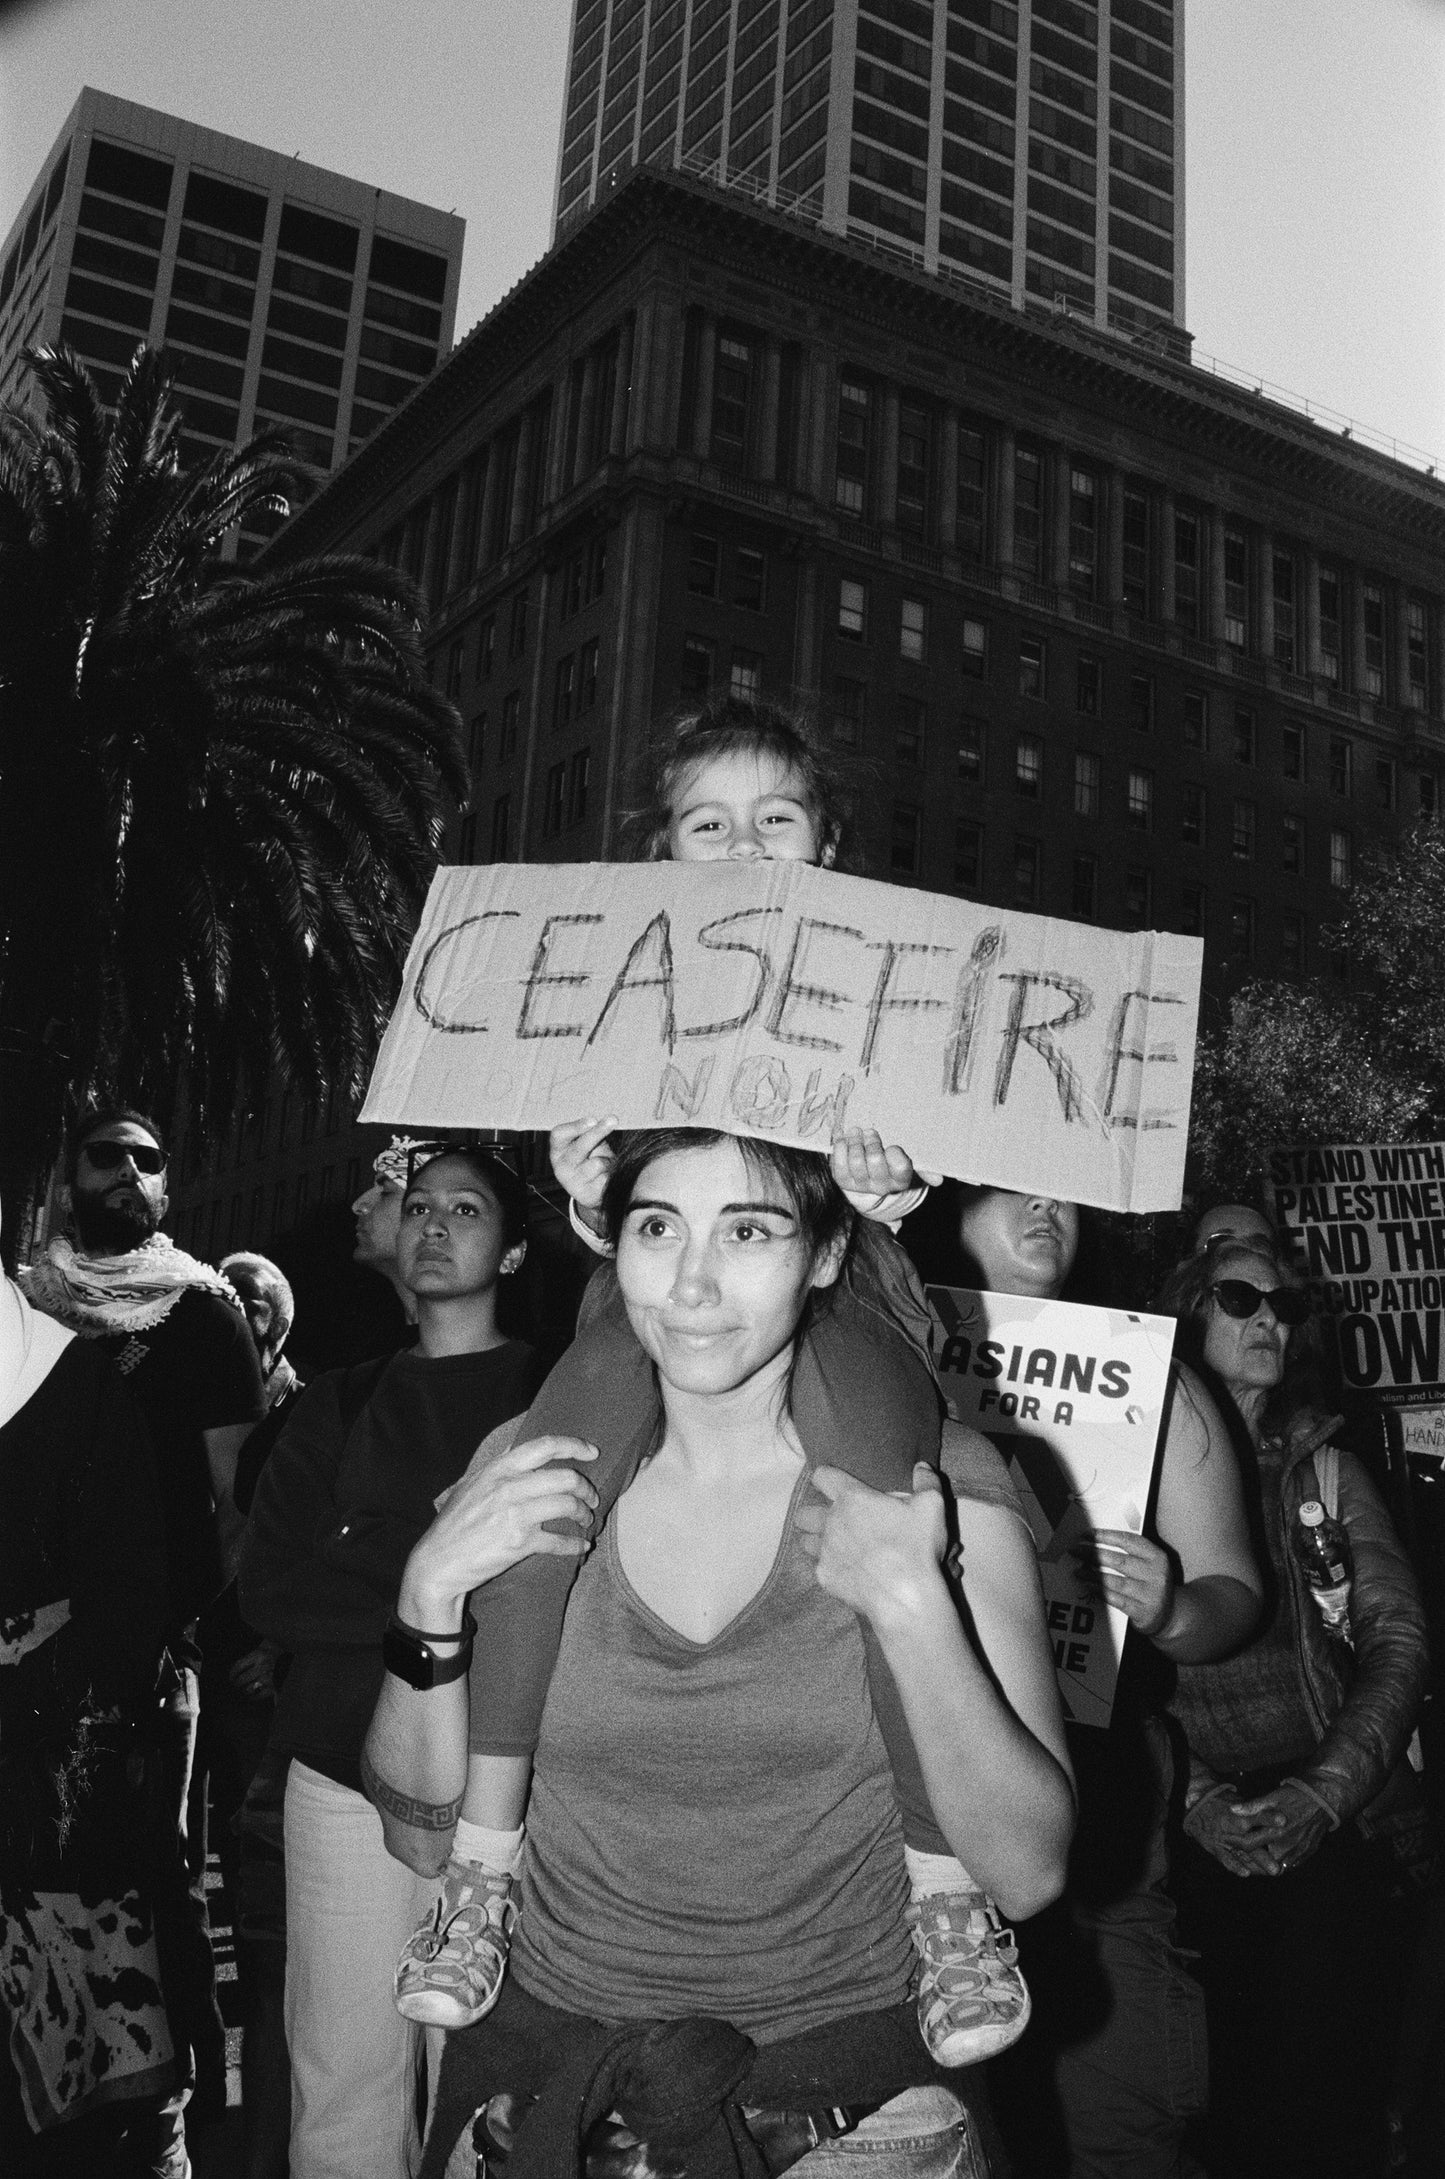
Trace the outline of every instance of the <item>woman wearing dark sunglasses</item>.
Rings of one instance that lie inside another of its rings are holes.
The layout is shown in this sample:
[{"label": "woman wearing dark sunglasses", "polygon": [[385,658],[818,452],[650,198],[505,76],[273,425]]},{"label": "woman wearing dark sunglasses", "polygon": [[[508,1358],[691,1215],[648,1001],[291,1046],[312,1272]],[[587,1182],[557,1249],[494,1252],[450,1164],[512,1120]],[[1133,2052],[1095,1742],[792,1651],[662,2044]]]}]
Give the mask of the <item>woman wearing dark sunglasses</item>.
[{"label": "woman wearing dark sunglasses", "polygon": [[[1224,1236],[1185,1262],[1166,1284],[1158,1306],[1180,1318],[1178,1349],[1203,1371],[1233,1424],[1253,1517],[1259,1559],[1270,1575],[1264,1620],[1246,1647],[1220,1662],[1179,1666],[1171,1711],[1188,1742],[1190,1767],[1179,1874],[1186,1940],[1199,1950],[1209,2023],[1211,2093],[1205,2143],[1208,2169],[1238,2179],[1365,2179],[1386,2169],[1386,2095],[1392,2014],[1390,1846],[1377,1834],[1379,1816],[1410,1793],[1400,1770],[1426,1678],[1425,1626],[1414,1578],[1382,1502],[1358,1461],[1332,1441],[1340,1421],[1323,1410],[1307,1299],[1295,1272],[1259,1243]],[[1302,1503],[1322,1499],[1349,1533],[1354,1570],[1349,1614],[1354,1646],[1327,1632],[1291,1545]]]}]

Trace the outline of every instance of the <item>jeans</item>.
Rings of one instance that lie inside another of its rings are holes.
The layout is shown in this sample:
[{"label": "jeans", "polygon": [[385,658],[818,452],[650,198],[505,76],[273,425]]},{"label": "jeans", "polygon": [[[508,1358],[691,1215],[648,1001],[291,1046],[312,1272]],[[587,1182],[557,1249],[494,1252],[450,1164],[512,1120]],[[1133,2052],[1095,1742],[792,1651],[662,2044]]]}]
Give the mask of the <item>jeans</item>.
[{"label": "jeans", "polygon": [[954,2094],[942,2085],[908,2089],[862,2121],[854,2131],[811,2151],[790,2169],[803,2179],[901,2179],[988,2179],[989,2169],[972,2117]]},{"label": "jeans", "polygon": [[385,1852],[380,1817],[363,1796],[293,1760],[284,1796],[287,1955],[284,2011],[292,2074],[291,2179],[409,2179],[418,2161],[417,2088],[423,2041],[420,2032],[398,2015],[393,2004],[393,1973],[401,1947],[435,1897],[436,1884],[415,1874]]}]

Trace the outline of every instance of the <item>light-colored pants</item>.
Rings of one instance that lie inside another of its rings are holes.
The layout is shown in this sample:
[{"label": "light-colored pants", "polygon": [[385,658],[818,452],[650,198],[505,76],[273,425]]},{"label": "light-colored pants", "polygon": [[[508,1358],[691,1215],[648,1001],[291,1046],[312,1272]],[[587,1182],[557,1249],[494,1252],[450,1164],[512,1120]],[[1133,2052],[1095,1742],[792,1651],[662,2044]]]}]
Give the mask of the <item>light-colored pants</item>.
[{"label": "light-colored pants", "polygon": [[393,2002],[393,1974],[400,1949],[435,1896],[435,1883],[418,1877],[385,1851],[380,1817],[363,1796],[292,1760],[284,1806],[287,1937],[285,2020],[292,2075],[291,2179],[409,2179],[418,2161],[416,2090],[423,2043],[420,2033],[397,2014]]},{"label": "light-colored pants", "polygon": [[803,2179],[898,2179],[988,2179],[988,2165],[971,2116],[953,2093],[940,2085],[908,2089],[862,2121],[854,2131],[809,2152],[791,2169]]}]

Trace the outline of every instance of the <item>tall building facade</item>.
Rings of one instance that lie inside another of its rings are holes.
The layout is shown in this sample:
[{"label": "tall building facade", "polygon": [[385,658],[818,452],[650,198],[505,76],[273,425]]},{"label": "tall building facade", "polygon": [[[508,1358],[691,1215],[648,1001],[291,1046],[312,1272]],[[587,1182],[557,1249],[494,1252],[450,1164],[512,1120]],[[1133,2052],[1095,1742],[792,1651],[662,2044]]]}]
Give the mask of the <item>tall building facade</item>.
[{"label": "tall building facade", "polygon": [[0,400],[20,392],[27,345],[65,340],[80,354],[108,399],[139,341],[166,350],[182,404],[188,453],[198,456],[242,444],[266,426],[282,426],[304,457],[326,471],[338,466],[425,377],[452,345],[464,226],[460,218],[90,88],[83,90],[0,250]]},{"label": "tall building facade", "polygon": [[1077,311],[1100,325],[1147,333],[1176,346],[1184,336],[1184,0],[809,0],[576,0],[556,192],[558,236],[634,164],[673,165],[751,192],[841,234],[909,255],[931,273],[986,285],[1014,303]]},{"label": "tall building facade", "polygon": [[[429,599],[432,671],[468,720],[473,784],[448,850],[460,862],[615,858],[650,726],[711,688],[801,698],[851,770],[871,875],[1065,918],[1201,934],[1210,1009],[1248,977],[1344,973],[1327,935],[1361,855],[1440,806],[1445,770],[1445,484],[1270,401],[1079,320],[1028,314],[681,174],[635,172],[512,292],[278,538],[273,552],[362,551],[405,565]],[[268,1238],[360,1181],[372,1147],[341,1110],[309,1115],[277,1099],[258,1125],[188,1151],[175,1230],[201,1252]]]}]

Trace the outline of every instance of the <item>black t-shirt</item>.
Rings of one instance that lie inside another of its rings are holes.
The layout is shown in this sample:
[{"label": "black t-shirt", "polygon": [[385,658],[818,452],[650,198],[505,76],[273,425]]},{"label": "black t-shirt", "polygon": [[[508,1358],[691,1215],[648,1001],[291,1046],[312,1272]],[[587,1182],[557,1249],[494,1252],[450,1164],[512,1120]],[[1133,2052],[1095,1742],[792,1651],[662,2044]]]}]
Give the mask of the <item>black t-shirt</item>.
[{"label": "black t-shirt", "polygon": [[161,1322],[142,1331],[107,1334],[94,1343],[115,1362],[149,1430],[155,1449],[166,1531],[169,1596],[167,1622],[176,1655],[185,1663],[197,1662],[192,1645],[180,1638],[180,1631],[222,1587],[222,1569],[204,1431],[261,1420],[265,1410],[261,1376],[249,1328],[241,1311],[210,1291],[188,1287]]},{"label": "black t-shirt", "polygon": [[246,1619],[294,1654],[277,1706],[270,1749],[298,1757],[336,1782],[360,1790],[359,1755],[384,1676],[380,1644],[410,1551],[432,1520],[436,1495],[460,1477],[477,1447],[496,1425],[526,1410],[537,1388],[539,1366],[530,1347],[509,1340],[485,1352],[429,1359],[410,1351],[392,1356],[378,1372],[374,1364],[323,1376],[304,1393],[260,1477],[240,1562],[240,1605]]}]

